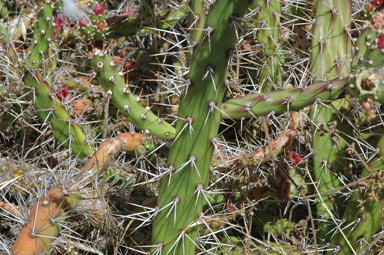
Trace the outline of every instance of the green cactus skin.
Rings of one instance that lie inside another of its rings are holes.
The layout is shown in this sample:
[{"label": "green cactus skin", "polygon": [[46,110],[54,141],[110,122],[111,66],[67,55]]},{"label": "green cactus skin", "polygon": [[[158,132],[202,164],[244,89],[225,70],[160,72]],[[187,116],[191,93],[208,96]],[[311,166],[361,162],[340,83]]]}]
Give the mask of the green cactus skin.
[{"label": "green cactus skin", "polygon": [[[351,14],[352,4],[350,0],[326,0],[322,1],[317,1],[315,19],[315,23],[313,29],[313,33],[311,61],[311,69],[314,75],[317,80],[327,80],[348,75],[350,70],[351,54],[351,40],[347,32],[351,23]],[[318,104],[311,108],[310,117],[316,123],[313,128],[312,144],[314,152],[313,157],[314,174],[317,182],[319,192],[328,191],[340,186],[339,180],[333,173],[332,166],[341,151],[345,148],[346,144],[338,139],[335,143],[332,138],[332,135],[328,127],[330,123],[334,120],[333,116],[334,110],[322,105]],[[325,221],[319,222],[318,227],[319,230],[318,235],[319,240],[326,239],[333,225],[328,223],[331,219],[326,206],[332,211],[334,207],[334,200],[327,195],[323,195],[321,199],[325,202],[325,206],[321,203],[317,203],[317,215]],[[319,130],[319,127],[325,127],[325,130]]]},{"label": "green cactus skin", "polygon": [[50,38],[52,33],[53,23],[53,5],[50,3],[46,3],[43,8],[39,12],[37,18],[37,23],[34,29],[33,44],[31,49],[30,60],[30,66],[33,68],[38,68],[43,60],[45,59],[49,46]]},{"label": "green cactus skin", "polygon": [[265,115],[271,112],[280,113],[287,111],[296,111],[311,105],[317,100],[329,100],[336,99],[344,89],[349,79],[350,78],[345,78],[341,79],[335,79],[325,82],[318,82],[306,88],[297,88],[282,90],[277,90],[264,94],[253,94],[229,100],[222,105],[223,118],[230,118],[234,119],[247,118]]},{"label": "green cactus skin", "polygon": [[339,1],[333,0],[320,0],[322,1],[317,1],[315,23],[313,29],[313,33],[311,61],[311,70],[318,80],[325,79],[327,80],[336,78],[336,77],[349,75],[352,50],[351,39],[348,32],[351,22],[351,12],[352,4],[350,0],[343,0]]},{"label": "green cactus skin", "polygon": [[384,66],[384,55],[382,50],[377,47],[378,38],[379,34],[371,28],[367,28],[364,32],[359,35],[354,49],[355,53],[353,59],[353,65],[355,68],[366,67],[380,67]]},{"label": "green cactus skin", "polygon": [[258,1],[257,3],[259,10],[257,17],[256,16],[257,22],[257,36],[258,42],[262,44],[264,48],[264,52],[265,56],[271,56],[275,54],[278,47],[279,34],[279,30],[281,10],[281,1],[273,0],[264,0],[262,1]]},{"label": "green cactus skin", "polygon": [[191,32],[191,37],[194,42],[197,42],[201,37],[204,31],[203,30],[205,26],[206,20],[205,10],[204,5],[204,0],[192,0],[191,3],[190,8],[191,6],[191,11],[189,17],[189,24],[193,26]]},{"label": "green cactus skin", "polygon": [[93,68],[97,74],[97,79],[100,84],[108,94],[111,94],[111,98],[114,105],[126,116],[128,120],[135,124],[138,128],[149,131],[154,136],[165,139],[172,139],[175,135],[175,129],[168,123],[162,119],[160,119],[148,109],[145,108],[139,103],[126,85],[124,80],[111,65],[111,61],[108,56],[95,56],[92,58],[91,63]]},{"label": "green cactus skin", "polygon": [[40,117],[45,121],[51,122],[53,133],[56,139],[66,147],[71,147],[74,153],[79,155],[81,159],[93,153],[93,149],[86,143],[86,137],[80,128],[70,116],[61,104],[60,100],[54,95],[53,95],[50,87],[39,72],[35,72],[34,78],[31,74],[27,74],[24,79],[24,83],[34,89],[34,94],[33,99],[37,111]]},{"label": "green cactus skin", "polygon": [[265,61],[262,69],[259,75],[259,81],[262,85],[261,92],[268,92],[272,90],[275,84],[281,84],[281,77],[283,72],[281,68],[279,57],[277,53],[279,37],[279,30],[281,11],[281,1],[271,0],[265,0],[263,1],[259,1],[258,4],[259,11],[257,17],[257,29],[258,27],[257,36],[258,42],[262,44],[264,48]]},{"label": "green cactus skin", "polygon": [[202,193],[207,186],[209,179],[209,169],[213,151],[212,141],[216,137],[220,121],[220,112],[215,109],[220,106],[224,93],[224,82],[226,74],[228,59],[236,42],[236,17],[242,17],[252,1],[245,0],[218,0],[207,17],[207,25],[210,29],[206,32],[211,35],[204,35],[192,57],[190,72],[188,76],[191,83],[180,103],[179,112],[180,119],[177,123],[177,131],[178,135],[170,151],[168,161],[171,173],[166,175],[161,181],[158,202],[159,211],[154,220],[152,236],[152,244],[157,247],[152,250],[152,254],[179,254],[190,255],[194,254],[197,233],[196,220],[201,215],[205,197]]},{"label": "green cactus skin", "polygon": [[[372,240],[372,236],[377,232],[382,224],[382,214],[383,210],[382,205],[383,196],[381,178],[384,167],[384,136],[382,136],[378,143],[377,147],[378,154],[373,161],[364,168],[359,179],[368,178],[364,182],[369,184],[367,189],[359,192],[358,189],[352,196],[344,213],[343,219],[345,219],[344,224],[340,226],[353,248],[356,254],[368,254],[364,251],[367,246],[367,243]],[[352,252],[344,237],[338,232],[331,240],[332,245],[337,245],[338,255],[348,255]],[[371,189],[376,189],[376,194],[370,198],[369,195],[373,190]],[[374,198],[380,200],[375,202]],[[326,254],[332,254],[330,252]]]}]

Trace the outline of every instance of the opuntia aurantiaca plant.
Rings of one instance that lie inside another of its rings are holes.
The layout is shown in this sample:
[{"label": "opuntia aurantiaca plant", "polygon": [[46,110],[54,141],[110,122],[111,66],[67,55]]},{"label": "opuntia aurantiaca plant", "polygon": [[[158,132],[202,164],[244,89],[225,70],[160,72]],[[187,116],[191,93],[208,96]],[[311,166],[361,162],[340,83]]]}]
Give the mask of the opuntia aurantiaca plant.
[{"label": "opuntia aurantiaca plant", "polygon": [[[39,1],[2,1],[0,5],[0,231],[0,253],[11,254],[49,253],[56,254],[237,254],[380,254],[383,245],[381,213],[382,209],[382,104],[384,100],[382,77],[384,38],[382,33],[384,21],[382,1],[337,0],[299,1],[195,0],[189,1],[89,1],[71,0]],[[62,198],[58,207],[52,194],[56,189]],[[159,147],[146,151],[148,140]],[[72,195],[80,201],[66,202]]]}]

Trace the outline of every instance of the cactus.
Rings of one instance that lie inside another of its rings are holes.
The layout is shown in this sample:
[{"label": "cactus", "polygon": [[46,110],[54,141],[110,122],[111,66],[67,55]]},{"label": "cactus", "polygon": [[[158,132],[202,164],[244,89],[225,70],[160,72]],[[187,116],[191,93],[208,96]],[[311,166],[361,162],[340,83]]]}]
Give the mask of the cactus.
[{"label": "cactus", "polygon": [[205,38],[198,45],[193,55],[189,74],[190,84],[180,104],[179,113],[179,120],[177,124],[177,135],[170,151],[168,161],[170,172],[163,177],[160,186],[160,192],[158,200],[159,211],[154,221],[153,229],[152,244],[157,247],[152,250],[153,254],[159,253],[166,254],[194,254],[197,231],[195,224],[197,219],[202,216],[202,207],[204,199],[202,194],[207,187],[209,174],[209,167],[213,151],[212,140],[216,137],[220,119],[220,112],[216,110],[220,105],[224,95],[224,88],[223,84],[225,77],[228,59],[236,42],[236,34],[237,18],[242,16],[247,9],[250,1],[222,1],[218,0],[207,17],[207,25],[210,29],[206,33]]},{"label": "cactus", "polygon": [[356,191],[349,201],[343,217],[344,223],[340,226],[343,230],[346,236],[346,239],[341,233],[337,233],[331,240],[332,245],[336,245],[336,249],[340,255],[351,254],[352,251],[358,254],[366,254],[365,250],[368,243],[372,240],[372,236],[378,231],[382,223],[382,207],[381,203],[383,194],[382,185],[380,180],[382,177],[384,166],[384,139],[382,136],[377,145],[377,154],[373,161],[363,168],[360,178],[366,183],[365,188],[361,191]]},{"label": "cactus", "polygon": [[61,188],[55,187],[47,191],[47,195],[38,201],[31,210],[27,224],[21,229],[19,236],[14,245],[12,250],[13,254],[26,255],[30,254],[31,255],[45,253],[49,253],[50,245],[55,239],[60,231],[61,225],[65,218],[65,209],[76,205],[81,198],[77,195],[67,194]]},{"label": "cactus", "polygon": [[193,41],[196,42],[200,39],[204,31],[205,24],[206,22],[206,17],[204,5],[204,1],[202,0],[192,0],[190,5],[191,9],[191,11],[189,17],[189,23],[191,27],[191,36]]},{"label": "cactus", "polygon": [[344,89],[350,78],[337,79],[339,78],[328,81],[318,82],[306,88],[296,88],[283,90],[276,90],[269,93],[261,94],[252,94],[226,101],[222,106],[223,118],[230,118],[235,119],[246,118],[265,115],[271,112],[279,113],[287,111],[296,111],[308,106],[309,106],[318,100],[329,100],[336,99]]},{"label": "cactus", "polygon": [[[383,1],[372,1],[368,7],[363,6],[367,1],[352,0],[284,1],[270,0],[117,1],[73,0],[35,1],[18,0],[0,2],[0,175],[0,233],[0,253],[16,254],[57,253],[132,254],[240,254],[283,253],[376,254],[382,250],[380,237],[382,200],[383,139],[382,106],[384,99],[383,86],[384,18]],[[147,133],[159,146],[148,153]],[[275,222],[285,230],[269,228],[267,222]],[[94,153],[90,144],[99,144],[99,149]],[[120,76],[119,70],[127,71],[126,80]],[[39,200],[35,205],[31,202],[36,193]],[[145,130],[142,134],[134,133],[136,128]],[[81,158],[89,157],[85,163]]]},{"label": "cactus", "polygon": [[153,135],[165,139],[171,139],[176,135],[173,127],[162,119],[160,119],[147,108],[145,108],[139,103],[140,99],[136,97],[130,92],[129,87],[125,84],[124,80],[111,65],[108,56],[104,55],[105,56],[93,56],[91,63],[93,68],[97,73],[97,77],[99,84],[103,87],[107,94],[110,94],[112,101],[122,112],[127,118],[140,128],[146,130]]},{"label": "cactus", "polygon": [[31,68],[39,68],[43,60],[47,58],[47,54],[49,47],[50,38],[52,33],[53,23],[53,7],[50,3],[46,3],[43,7],[38,13],[37,22],[35,27],[33,41],[33,45],[31,49],[31,53],[29,59]]},{"label": "cactus", "polygon": [[259,75],[259,83],[261,83],[261,92],[267,92],[274,89],[274,85],[282,83],[282,70],[280,60],[277,51],[279,47],[279,31],[281,11],[281,2],[274,0],[266,0],[264,1],[259,1],[257,6],[258,10],[257,21],[257,29],[258,27],[257,36],[258,42],[261,43],[264,49],[264,53],[265,57],[264,62],[265,63],[262,68]]},{"label": "cactus", "polygon": [[[351,40],[348,33],[351,22],[351,12],[352,4],[349,0],[341,1],[326,0],[328,1],[318,1],[316,7],[315,21],[313,29],[314,37],[312,41],[311,68],[314,75],[317,80],[327,80],[348,74],[350,70],[351,50]],[[332,134],[330,126],[333,119],[334,110],[322,105],[317,104],[311,108],[311,119],[314,121],[312,145],[314,150],[313,161],[315,178],[319,183],[318,191],[322,192],[327,190],[331,190],[340,186],[338,178],[334,175],[335,169],[331,169],[339,154],[346,146],[340,139],[332,139]],[[330,196],[323,194],[322,199],[323,203],[318,203],[317,208],[317,213],[325,223],[319,222],[319,231],[318,235],[319,239],[324,239],[331,229],[329,210],[333,211],[334,205]],[[325,127],[323,131],[318,129]]]},{"label": "cactus", "polygon": [[81,159],[93,153],[93,149],[86,143],[86,137],[80,128],[69,115],[65,109],[64,109],[56,95],[53,95],[50,87],[46,81],[44,81],[42,75],[37,71],[34,76],[27,74],[24,79],[25,84],[35,89],[34,90],[33,102],[35,102],[35,106],[38,113],[43,120],[51,122],[52,128],[54,135],[58,141],[68,147],[70,146],[75,154],[78,154]]}]

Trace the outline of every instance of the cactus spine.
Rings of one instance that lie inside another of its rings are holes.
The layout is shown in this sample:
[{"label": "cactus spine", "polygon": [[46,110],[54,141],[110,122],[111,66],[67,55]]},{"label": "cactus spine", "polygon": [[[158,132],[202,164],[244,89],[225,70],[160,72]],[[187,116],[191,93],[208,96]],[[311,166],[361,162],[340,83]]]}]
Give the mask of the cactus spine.
[{"label": "cactus spine", "polygon": [[153,254],[159,253],[166,254],[194,254],[197,231],[196,226],[196,220],[202,216],[202,207],[204,203],[204,193],[209,180],[209,170],[213,149],[212,143],[217,133],[220,120],[220,113],[217,109],[221,104],[223,98],[227,64],[237,39],[236,36],[237,18],[243,16],[250,2],[246,0],[238,0],[228,1],[218,0],[207,17],[207,30],[203,40],[199,43],[193,55],[190,70],[188,76],[190,83],[180,104],[179,113],[180,119],[177,123],[177,137],[174,142],[168,157],[169,171],[161,180],[158,202],[159,211],[154,221],[152,239],[152,244],[157,247],[152,250]]}]

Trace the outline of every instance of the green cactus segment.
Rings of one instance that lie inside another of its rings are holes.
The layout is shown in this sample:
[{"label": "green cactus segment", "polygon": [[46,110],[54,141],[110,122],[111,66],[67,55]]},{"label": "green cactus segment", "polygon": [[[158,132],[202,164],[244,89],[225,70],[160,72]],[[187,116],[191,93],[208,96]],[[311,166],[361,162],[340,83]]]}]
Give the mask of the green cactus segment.
[{"label": "green cactus segment", "polygon": [[237,17],[242,17],[251,2],[247,0],[218,0],[207,17],[207,25],[211,28],[204,37],[193,54],[189,76],[191,83],[180,103],[179,112],[180,119],[177,123],[177,137],[170,151],[168,160],[172,173],[167,174],[161,181],[158,201],[159,211],[154,221],[152,239],[152,244],[158,246],[151,252],[166,254],[181,254],[190,255],[195,254],[195,243],[197,232],[196,221],[202,211],[204,200],[204,191],[207,187],[209,179],[209,169],[213,151],[212,140],[216,137],[220,121],[220,112],[215,109],[220,106],[224,93],[224,83],[228,60],[237,40],[236,35]]},{"label": "green cactus segment", "polygon": [[[313,128],[312,145],[314,150],[313,157],[313,163],[315,178],[318,182],[318,189],[320,193],[331,190],[341,185],[335,173],[336,171],[332,167],[339,156],[339,153],[345,149],[346,144],[332,135],[331,127],[330,126],[333,119],[334,110],[326,107],[321,107],[319,105],[311,108],[311,119],[316,123]],[[330,217],[326,207],[324,207],[322,203],[317,203],[317,213],[320,218],[326,222],[319,222],[319,227],[318,238],[322,239],[327,238],[333,225],[330,221]],[[333,212],[335,198],[327,194],[322,196],[322,198],[326,206]]]},{"label": "green cactus segment", "polygon": [[44,121],[48,121],[51,123],[54,137],[67,148],[71,147],[74,153],[83,158],[93,153],[93,149],[86,143],[86,137],[80,128],[69,115],[62,105],[57,97],[53,95],[50,86],[43,79],[42,75],[38,72],[36,72],[34,77],[28,73],[24,79],[24,83],[34,89],[34,94],[33,99],[37,111],[39,115]]},{"label": "green cactus segment", "polygon": [[175,135],[175,130],[171,125],[162,119],[160,119],[148,109],[143,107],[134,95],[130,91],[124,80],[111,65],[111,61],[108,56],[95,56],[92,58],[91,63],[93,68],[96,72],[98,82],[111,97],[113,104],[126,116],[128,120],[135,124],[138,128],[149,131],[153,135],[165,139],[172,139]]},{"label": "green cactus segment", "polygon": [[281,84],[282,69],[279,61],[279,57],[277,54],[277,50],[279,47],[278,40],[279,42],[279,31],[281,11],[281,1],[271,0],[273,1],[267,0],[263,1],[259,1],[257,6],[259,10],[256,19],[257,21],[256,26],[258,30],[257,35],[258,42],[262,44],[264,48],[265,61],[261,71],[259,75],[259,81],[261,84],[261,92],[268,92],[272,90],[277,85]]},{"label": "green cactus segment", "polygon": [[[325,0],[323,1],[317,1],[316,9],[315,22],[313,29],[313,33],[311,61],[311,69],[314,75],[317,80],[327,80],[342,76],[348,75],[350,70],[351,56],[352,52],[351,47],[351,40],[348,32],[351,22],[351,12],[352,6],[350,0]],[[334,110],[328,108],[322,105],[316,104],[311,110],[311,118],[315,124],[313,127],[312,145],[314,150],[313,158],[315,179],[319,184],[318,188],[320,192],[331,190],[340,186],[339,180],[332,172],[331,167],[337,158],[339,153],[345,148],[345,143],[339,141],[335,143],[332,138],[329,126],[333,119]],[[327,209],[333,211],[334,205],[328,195],[322,195],[325,206],[321,203],[317,203],[317,213],[323,221],[319,222],[319,227],[318,238],[321,239],[327,238],[332,226],[330,223],[331,218]],[[318,130],[322,128],[325,130]]]},{"label": "green cactus segment", "polygon": [[371,28],[367,28],[364,32],[360,34],[356,42],[355,53],[353,59],[353,65],[355,68],[366,67],[384,67],[384,51],[378,47],[379,41],[384,39],[383,35],[381,35],[377,32]]},{"label": "green cactus segment", "polygon": [[0,42],[2,42],[9,43],[10,41],[10,35],[7,28],[3,22],[0,22]]},{"label": "green cactus segment", "polygon": [[3,1],[1,1],[0,4],[0,18],[7,18],[8,16],[8,10],[6,6],[5,6]]},{"label": "green cactus segment", "polygon": [[351,39],[348,32],[351,22],[351,10],[352,6],[350,0],[324,0],[320,1],[317,1],[315,22],[313,30],[312,50],[311,59],[311,70],[317,77],[317,79],[332,79],[340,76],[340,75],[344,76],[348,75],[350,70],[351,48]]},{"label": "green cactus segment", "polygon": [[[356,191],[350,200],[344,214],[343,219],[345,219],[344,223],[340,226],[353,248],[356,254],[367,254],[364,250],[372,239],[372,237],[379,229],[382,224],[382,211],[383,213],[382,202],[383,197],[381,181],[384,167],[384,136],[382,136],[377,146],[378,155],[376,157],[368,166],[364,168],[360,177],[361,179],[368,178],[363,182],[367,184],[367,188],[361,191]],[[344,255],[351,254],[352,252],[344,237],[338,232],[331,240],[332,244],[337,245],[340,249],[337,255]]]},{"label": "green cactus segment", "polygon": [[258,14],[256,18],[258,22],[257,25],[258,30],[257,31],[257,38],[259,42],[263,45],[264,49],[264,53],[266,56],[270,56],[274,55],[276,50],[278,47],[279,34],[279,30],[281,10],[281,0],[264,0],[262,1],[258,1],[258,6],[259,10]]},{"label": "green cactus segment", "polygon": [[189,17],[189,23],[192,27],[191,28],[191,37],[194,42],[196,42],[200,39],[203,32],[203,28],[205,27],[206,18],[204,4],[204,0],[192,0],[191,3],[191,11]]},{"label": "green cactus segment", "polygon": [[265,115],[271,112],[280,113],[287,111],[296,111],[313,104],[317,100],[330,100],[335,99],[340,95],[349,79],[348,77],[343,79],[334,79],[329,81],[316,83],[306,88],[298,88],[283,90],[276,90],[272,92],[264,94],[252,94],[242,97],[229,100],[222,105],[223,117],[235,119],[246,118]]},{"label": "green cactus segment", "polygon": [[174,11],[169,12],[165,17],[160,19],[158,23],[158,28],[163,29],[168,29],[176,24],[182,20],[187,16],[188,12],[188,6],[184,5],[183,4],[180,8]]},{"label": "green cactus segment", "polygon": [[48,57],[44,55],[46,55],[49,47],[50,38],[52,33],[53,23],[53,9],[52,5],[47,3],[39,12],[37,18],[37,23],[34,29],[33,44],[31,49],[30,60],[30,66],[33,68],[38,68],[43,60]]}]

